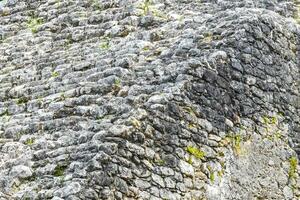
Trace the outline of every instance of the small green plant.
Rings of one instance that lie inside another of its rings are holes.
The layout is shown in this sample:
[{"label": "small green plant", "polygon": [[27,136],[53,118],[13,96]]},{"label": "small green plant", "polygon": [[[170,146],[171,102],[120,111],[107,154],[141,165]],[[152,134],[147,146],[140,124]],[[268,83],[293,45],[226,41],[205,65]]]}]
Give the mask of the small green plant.
[{"label": "small green plant", "polygon": [[276,117],[270,117],[270,123],[272,124],[276,124],[278,120],[277,119]]},{"label": "small green plant", "polygon": [[88,15],[88,13],[84,11],[82,11],[78,13],[81,19],[82,18],[86,18]]},{"label": "small green plant", "polygon": [[145,16],[151,14],[156,17],[158,17],[164,19],[168,19],[168,18],[165,13],[155,8],[152,4],[153,4],[151,0],[144,0],[144,2],[139,5],[138,8],[142,10],[141,11],[139,14],[141,16]]},{"label": "small green plant", "polygon": [[63,176],[64,173],[67,167],[68,166],[58,165],[57,165],[54,170],[53,175],[57,177],[62,176]]},{"label": "small green plant", "polygon": [[64,45],[66,48],[70,48],[73,42],[72,38],[67,38],[66,40],[65,38]]},{"label": "small green plant", "polygon": [[189,114],[193,116],[196,116],[196,112],[197,113],[195,109],[196,108],[194,108],[190,106],[186,106],[182,107],[183,110]]},{"label": "small green plant", "polygon": [[197,124],[191,123],[189,123],[188,126],[189,129],[197,128]]},{"label": "small green plant", "polygon": [[295,178],[297,166],[298,165],[298,161],[296,156],[292,156],[289,160],[290,167],[289,170],[288,174],[289,178],[290,179],[291,179]]},{"label": "small green plant", "polygon": [[63,93],[61,93],[60,98],[61,101],[64,101],[66,98],[65,94]]},{"label": "small green plant", "polygon": [[60,176],[59,178],[60,184],[63,184],[64,180],[65,182],[65,177],[64,176]]},{"label": "small green plant", "polygon": [[157,17],[167,20],[169,18],[165,15],[167,14],[165,14],[159,10],[155,9],[152,9],[152,14]]},{"label": "small green plant", "polygon": [[274,138],[277,139],[281,139],[283,137],[281,131],[277,131],[274,135]]},{"label": "small green plant", "polygon": [[225,156],[224,152],[220,152],[222,151],[218,152],[218,154],[220,157],[224,157]]},{"label": "small green plant", "polygon": [[119,87],[120,87],[121,83],[121,80],[117,78],[116,80],[115,78],[115,83],[114,84]]},{"label": "small green plant", "polygon": [[237,154],[238,152],[238,155],[241,151],[241,136],[239,135],[237,135],[233,137],[233,141],[231,142],[233,142],[233,146]]},{"label": "small green plant", "polygon": [[28,182],[35,181],[37,178],[35,173],[33,173],[32,176],[27,177],[25,178],[21,178],[20,181],[23,182]]},{"label": "small green plant", "polygon": [[210,31],[209,33],[204,34],[204,37],[202,41],[203,42],[207,44],[211,43],[213,40],[213,35]]},{"label": "small green plant", "polygon": [[187,152],[199,159],[203,159],[205,156],[205,152],[204,152],[200,150],[196,147],[190,146],[188,146],[186,150],[187,150]]},{"label": "small green plant", "polygon": [[166,161],[165,163],[165,160],[161,159],[156,159],[154,162],[158,165],[163,166],[161,165],[165,165]]},{"label": "small green plant", "polygon": [[31,146],[34,144],[35,140],[34,138],[30,138],[26,140],[25,143],[26,145]]},{"label": "small green plant", "polygon": [[283,135],[282,135],[281,131],[276,131],[276,132],[270,135],[267,135],[266,138],[271,141],[274,141],[278,140],[283,139]]},{"label": "small green plant", "polygon": [[101,11],[103,8],[103,7],[99,0],[91,0],[92,7],[94,7],[96,9]]},{"label": "small green plant", "polygon": [[2,120],[7,122],[10,121],[10,120],[12,117],[8,110],[8,108],[6,108],[4,112],[0,114],[0,117],[4,118]]},{"label": "small green plant", "polygon": [[242,136],[239,134],[235,134],[231,132],[230,132],[228,136],[226,136],[225,140],[232,146],[233,150],[236,155],[240,155],[242,152],[241,144],[242,142]]},{"label": "small green plant", "polygon": [[26,133],[22,130],[18,132],[17,132],[14,138],[14,139],[18,139],[19,140],[21,137],[21,136],[25,134]]},{"label": "small green plant", "polygon": [[26,97],[20,97],[17,101],[17,103],[18,105],[25,104],[30,100]]},{"label": "small green plant", "polygon": [[10,114],[7,108],[1,115],[0,113],[0,117],[5,116],[10,116]]},{"label": "small green plant", "polygon": [[59,76],[59,73],[57,71],[53,71],[55,72],[52,72],[51,77],[55,78]]},{"label": "small green plant", "polygon": [[221,170],[217,172],[218,177],[221,177],[219,178],[223,177],[224,173],[224,169]]},{"label": "small green plant", "polygon": [[104,50],[108,50],[110,47],[110,39],[107,37],[103,37],[105,38],[101,39],[100,46],[99,44],[100,49]]},{"label": "small green plant", "polygon": [[210,178],[209,176],[211,182],[214,182],[215,178],[214,172],[211,172],[210,174]]},{"label": "small green plant", "polygon": [[145,46],[145,48],[144,46],[142,50],[145,51],[149,51],[150,49],[150,47],[149,46]]},{"label": "small green plant", "polygon": [[[6,16],[10,14],[10,10],[4,7],[5,8],[0,9],[2,10],[1,14],[2,16]],[[7,0],[1,0],[0,3],[0,7],[2,3],[3,6],[4,5],[7,3]]]},{"label": "small green plant", "polygon": [[220,164],[223,170],[224,169],[226,168],[226,165],[224,161],[221,161]]},{"label": "small green plant", "polygon": [[118,94],[118,93],[121,89],[121,80],[118,78],[117,78],[112,86],[112,94],[114,95]]},{"label": "small green plant", "polygon": [[300,2],[296,0],[294,0],[295,7],[296,9],[294,13],[294,18],[298,24],[299,22],[300,24]]},{"label": "small green plant", "polygon": [[279,115],[277,116],[284,117],[284,112],[281,112],[281,111],[276,114]]},{"label": "small green plant", "polygon": [[145,15],[149,14],[150,10],[151,1],[149,0],[144,0],[143,4],[142,5],[143,14]]},{"label": "small green plant", "polygon": [[41,97],[38,97],[37,101],[40,107],[41,105],[42,107],[43,101],[44,103],[43,97],[39,96]]},{"label": "small green plant", "polygon": [[183,22],[184,18],[184,16],[179,16],[178,20],[180,21],[178,22]]},{"label": "small green plant", "polygon": [[263,123],[266,125],[271,125],[276,124],[278,120],[277,119],[276,117],[272,117],[264,116],[263,119]]},{"label": "small green plant", "polygon": [[215,175],[213,170],[209,165],[207,168],[209,171],[209,178],[212,183],[215,181]]},{"label": "small green plant", "polygon": [[132,125],[137,129],[139,129],[141,126],[141,122],[135,118],[131,118],[130,121],[131,125]]},{"label": "small green plant", "polygon": [[43,24],[43,19],[41,18],[37,18],[31,17],[27,22],[27,26],[32,32],[33,33],[37,33],[38,31],[38,27]]},{"label": "small green plant", "polygon": [[56,8],[58,9],[62,7],[62,3],[61,0],[56,0]]},{"label": "small green plant", "polygon": [[187,161],[191,166],[193,163],[191,155]]}]

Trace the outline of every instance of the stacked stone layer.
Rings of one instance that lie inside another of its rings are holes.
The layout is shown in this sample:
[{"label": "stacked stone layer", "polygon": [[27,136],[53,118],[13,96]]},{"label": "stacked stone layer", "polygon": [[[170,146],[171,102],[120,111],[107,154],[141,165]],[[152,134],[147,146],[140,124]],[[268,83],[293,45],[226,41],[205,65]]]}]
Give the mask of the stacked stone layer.
[{"label": "stacked stone layer", "polygon": [[300,99],[299,92],[300,88],[299,59],[300,30],[295,19],[297,10],[295,2],[279,0],[154,0],[150,1],[132,0],[45,0],[37,1],[8,0],[0,2],[0,199],[175,199],[244,199],[300,199],[300,183],[297,156],[300,152]]}]

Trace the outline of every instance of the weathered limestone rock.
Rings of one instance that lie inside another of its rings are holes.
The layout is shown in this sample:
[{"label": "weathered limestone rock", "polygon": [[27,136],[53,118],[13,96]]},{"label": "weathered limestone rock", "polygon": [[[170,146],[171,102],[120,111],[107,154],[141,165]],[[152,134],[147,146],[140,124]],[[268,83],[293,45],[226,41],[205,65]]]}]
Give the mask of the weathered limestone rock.
[{"label": "weathered limestone rock", "polygon": [[298,158],[300,154],[300,49],[299,2],[291,0],[85,0],[1,0],[0,5],[0,200],[20,199],[65,199],[69,200],[86,199],[175,199],[241,200],[266,199],[288,199],[295,200],[300,198],[300,182]]}]

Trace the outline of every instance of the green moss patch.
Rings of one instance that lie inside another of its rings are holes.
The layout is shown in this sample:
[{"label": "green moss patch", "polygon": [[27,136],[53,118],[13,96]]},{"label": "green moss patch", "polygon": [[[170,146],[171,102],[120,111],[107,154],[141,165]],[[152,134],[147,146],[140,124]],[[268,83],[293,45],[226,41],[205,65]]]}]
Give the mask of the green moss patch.
[{"label": "green moss patch", "polygon": [[187,152],[199,159],[203,159],[205,156],[205,152],[202,151],[196,147],[192,146],[188,146],[186,150],[187,150]]}]

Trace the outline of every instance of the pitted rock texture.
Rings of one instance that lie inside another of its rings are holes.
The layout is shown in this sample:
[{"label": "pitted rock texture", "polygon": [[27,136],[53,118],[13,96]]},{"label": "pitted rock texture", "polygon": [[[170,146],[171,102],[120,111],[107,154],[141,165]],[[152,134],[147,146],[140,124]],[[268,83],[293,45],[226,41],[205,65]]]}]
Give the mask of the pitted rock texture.
[{"label": "pitted rock texture", "polygon": [[296,22],[297,2],[279,0],[95,0],[6,0],[0,2],[0,199],[66,199],[70,200],[85,199],[190,199],[227,200],[300,199],[300,184],[298,158],[300,151],[300,102],[299,89],[300,27]]}]

